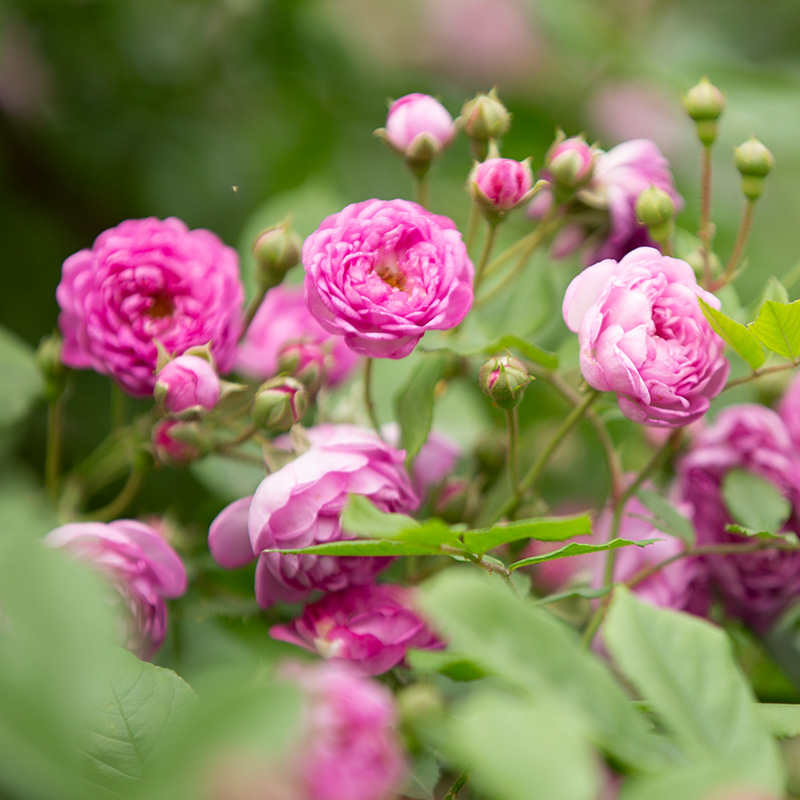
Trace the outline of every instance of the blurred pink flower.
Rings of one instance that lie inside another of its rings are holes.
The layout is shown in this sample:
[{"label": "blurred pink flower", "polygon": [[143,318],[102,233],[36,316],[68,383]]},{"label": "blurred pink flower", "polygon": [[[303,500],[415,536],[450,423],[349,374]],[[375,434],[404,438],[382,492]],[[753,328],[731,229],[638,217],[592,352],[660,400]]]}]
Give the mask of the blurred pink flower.
[{"label": "blurred pink flower", "polygon": [[232,369],[236,344],[242,327],[241,310],[243,295],[237,254],[208,230],[189,230],[180,219],[148,219],[128,220],[98,236],[91,249],[80,250],[65,261],[56,294],[60,308],[59,325],[64,338],[62,358],[66,365],[110,375],[130,394],[144,397],[153,391],[158,339],[169,354],[180,354],[193,346],[208,344],[222,374]]},{"label": "blurred pink flower", "polygon": [[414,93],[395,100],[391,105],[386,119],[385,136],[391,147],[401,154],[411,156],[420,148],[431,153],[438,153],[445,149],[455,137],[456,129],[452,116],[438,100],[426,94]]},{"label": "blurred pink flower", "polygon": [[621,411],[635,422],[664,427],[681,427],[705,415],[712,399],[722,390],[731,367],[722,354],[724,344],[704,317],[697,301],[699,296],[715,308],[720,308],[718,299],[699,287],[692,269],[686,262],[663,256],[653,248],[638,248],[618,262],[608,259],[583,270],[568,286],[563,303],[563,316],[569,328],[579,335],[581,372],[588,383],[598,390],[615,392]]},{"label": "blurred pink flower", "polygon": [[207,359],[193,355],[182,355],[170,361],[157,373],[154,394],[162,404],[166,413],[172,416],[185,416],[212,409],[217,403],[220,393],[220,382],[214,368]]},{"label": "blurred pink flower", "polygon": [[328,555],[263,553],[266,549],[295,549],[326,542],[352,538],[341,528],[340,515],[350,493],[366,496],[382,511],[408,512],[417,507],[418,501],[403,467],[404,453],[386,444],[371,431],[347,425],[321,425],[306,432],[312,447],[281,469],[267,476],[261,483],[252,499],[244,498],[226,507],[212,523],[209,533],[209,545],[213,557],[223,566],[231,569],[240,567],[258,557],[256,576],[256,599],[264,609],[277,602],[294,602],[305,599],[313,590],[336,591],[349,586],[367,584],[391,559],[380,557],[337,557]]},{"label": "blurred pink flower", "polygon": [[318,229],[306,239],[303,248],[303,263],[306,269],[305,298],[311,312],[327,331],[342,336],[349,347],[359,354],[397,359],[408,356],[427,330],[448,329],[460,324],[472,306],[474,269],[458,231],[450,219],[430,213],[417,204],[402,200],[369,200],[349,206],[324,220]]},{"label": "blurred pink flower", "polygon": [[177,420],[161,419],[153,426],[151,445],[154,457],[156,461],[169,466],[183,466],[203,455],[197,443],[197,429],[193,423]]},{"label": "blurred pink flower", "polygon": [[373,585],[353,587],[329,594],[305,608],[301,617],[286,625],[273,626],[269,632],[273,638],[294,644],[319,654],[333,663],[349,663],[363,675],[379,675],[402,662],[409,648],[428,649],[441,647],[442,643],[413,609],[411,591],[397,585]]},{"label": "blurred pink flower", "polygon": [[267,379],[279,373],[281,357],[297,358],[291,373],[303,373],[313,367],[319,371],[321,383],[335,385],[348,377],[357,365],[358,358],[339,336],[332,335],[322,328],[305,305],[302,286],[292,287],[279,285],[269,290],[254,317],[238,349],[236,367],[246,377],[254,379]]},{"label": "blurred pink flower", "polygon": [[51,531],[43,540],[51,547],[64,548],[76,559],[87,562],[104,575],[119,594],[125,609],[123,644],[142,659],[150,659],[164,642],[167,623],[167,611],[164,599],[177,597],[185,592],[187,580],[185,569],[179,557],[164,540],[156,528],[135,520],[118,520],[110,523],[88,522],[69,523]]},{"label": "blurred pink flower", "polygon": [[[435,430],[431,430],[426,441],[422,446],[413,462],[411,474],[412,484],[415,492],[421,497],[425,496],[445,479],[453,470],[462,452],[461,447],[454,441],[444,434]],[[393,422],[381,426],[381,433],[384,439],[396,448],[400,446],[400,426]]]}]

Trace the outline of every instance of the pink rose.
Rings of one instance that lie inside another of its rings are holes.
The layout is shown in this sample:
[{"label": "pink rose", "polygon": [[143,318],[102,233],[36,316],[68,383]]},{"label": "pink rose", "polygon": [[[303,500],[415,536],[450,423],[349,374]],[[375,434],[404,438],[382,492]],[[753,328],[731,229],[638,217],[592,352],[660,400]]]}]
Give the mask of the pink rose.
[{"label": "pink rose", "polygon": [[241,311],[243,296],[237,254],[207,230],[190,230],[177,218],[129,220],[99,235],[90,250],[82,250],[66,259],[56,295],[61,311],[58,322],[64,338],[62,361],[73,368],[90,368],[114,378],[129,394],[143,397],[153,392],[158,340],[170,354],[185,352],[188,348],[209,343],[215,361],[222,373],[232,369],[236,344],[242,328]]},{"label": "pink rose", "polygon": [[220,396],[220,384],[219,379],[212,365],[204,358],[192,355],[182,355],[169,362],[158,372],[154,389],[154,395],[162,404],[167,414],[177,417],[191,416],[214,408]]},{"label": "pink rose", "polygon": [[177,597],[185,592],[187,580],[185,570],[180,559],[155,528],[135,520],[118,520],[107,524],[96,522],[83,522],[66,524],[50,532],[43,540],[51,547],[62,547],[79,560],[88,562],[106,577],[120,596],[125,610],[123,644],[142,659],[150,659],[164,642],[167,622],[167,611],[164,599]]},{"label": "pink rose", "polygon": [[294,549],[325,542],[354,538],[341,528],[340,515],[350,493],[366,496],[382,511],[408,512],[417,507],[418,501],[403,467],[404,453],[386,444],[371,431],[347,425],[321,425],[306,432],[312,447],[281,469],[267,476],[261,483],[252,499],[245,498],[227,506],[212,523],[209,533],[209,545],[212,555],[222,566],[232,569],[242,566],[258,556],[256,575],[256,599],[264,609],[279,601],[292,602],[303,600],[314,590],[337,591],[349,586],[369,584],[376,573],[386,566],[390,559],[375,557],[345,557],[262,553],[267,549]]},{"label": "pink rose", "polygon": [[305,306],[302,286],[292,287],[278,285],[268,291],[245,335],[237,354],[237,369],[248,378],[262,380],[271,377],[281,371],[280,360],[292,359],[297,362],[290,371],[294,374],[303,374],[314,368],[319,372],[319,382],[333,386],[347,378],[358,364],[358,358],[339,336],[333,336],[322,328]]},{"label": "pink rose", "polygon": [[[726,508],[721,489],[726,474],[733,469],[743,469],[771,482],[791,504],[791,513],[783,528],[800,534],[800,457],[786,425],[775,412],[757,404],[742,404],[728,407],[720,412],[713,424],[698,434],[689,452],[679,464],[678,472],[681,499],[690,504],[699,545],[745,543],[747,538],[726,532],[725,526],[733,521]],[[764,633],[800,595],[800,553],[769,549],[750,553],[704,556],[712,579],[722,594],[729,613],[747,623],[760,633]]]},{"label": "pink rose", "polygon": [[442,647],[440,641],[413,609],[411,591],[396,585],[370,585],[361,587],[353,587],[327,595],[304,609],[303,615],[289,624],[273,626],[269,632],[273,638],[293,644],[319,654],[333,663],[350,663],[361,673],[369,676],[382,674],[403,661],[409,648],[428,649]]},{"label": "pink rose", "polygon": [[[413,490],[422,498],[447,478],[453,470],[462,452],[461,447],[454,441],[444,434],[432,429],[413,462],[411,475]],[[381,426],[381,432],[384,439],[394,446],[399,446],[400,440],[400,426],[393,422]]]},{"label": "pink rose", "polygon": [[567,288],[562,311],[568,327],[579,335],[581,372],[588,383],[598,390],[615,392],[621,410],[630,420],[654,426],[673,427],[684,426],[702,417],[709,408],[710,400],[722,390],[729,372],[729,364],[722,354],[723,344],[704,317],[697,301],[699,296],[716,309],[721,306],[717,298],[699,287],[692,269],[686,262],[663,256],[653,248],[640,248],[626,255],[619,263],[609,259],[587,268],[574,279]]},{"label": "pink rose", "polygon": [[597,148],[588,144],[581,135],[557,141],[552,145],[545,158],[542,176],[549,179],[553,177],[559,184],[569,187],[577,187],[587,182],[593,174],[595,159],[601,151]]},{"label": "pink rose", "polygon": [[448,329],[460,324],[472,306],[474,269],[458,231],[450,219],[430,213],[417,204],[403,200],[369,200],[349,206],[324,220],[316,232],[307,237],[303,247],[303,263],[306,269],[305,298],[311,312],[327,331],[344,337],[346,344],[358,354],[401,359],[410,353],[427,330]]},{"label": "pink rose", "polygon": [[399,98],[393,102],[387,115],[385,131],[385,138],[393,148],[402,155],[411,156],[421,148],[431,153],[438,153],[445,149],[455,136],[456,130],[454,122],[450,114],[439,101],[429,95],[415,93]]},{"label": "pink rose", "polygon": [[531,170],[527,163],[505,158],[492,158],[476,164],[469,177],[468,184],[473,196],[481,205],[489,210],[501,214],[513,209],[528,198],[533,185],[533,178]]}]

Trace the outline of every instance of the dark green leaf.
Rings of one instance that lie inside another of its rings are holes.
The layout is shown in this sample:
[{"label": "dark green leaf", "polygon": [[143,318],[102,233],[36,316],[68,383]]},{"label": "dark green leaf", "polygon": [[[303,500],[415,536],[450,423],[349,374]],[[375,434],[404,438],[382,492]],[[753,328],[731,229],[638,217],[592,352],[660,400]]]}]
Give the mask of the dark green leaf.
[{"label": "dark green leaf", "polygon": [[44,387],[42,379],[35,363],[33,348],[6,329],[0,326],[0,382],[0,427],[8,427],[22,419],[36,400],[41,396]]},{"label": "dark green leaf", "polygon": [[736,352],[755,370],[765,362],[765,355],[759,339],[750,329],[707,304],[702,298],[698,298],[703,313],[717,334],[733,347]]},{"label": "dark green leaf", "polygon": [[580,555],[617,549],[621,547],[633,545],[643,547],[661,540],[657,539],[641,540],[627,540],[618,538],[607,542],[595,545],[579,543],[572,543],[555,551],[523,559],[510,565],[508,569],[513,570],[521,567],[571,556]]},{"label": "dark green leaf", "polygon": [[775,484],[751,472],[741,469],[732,469],[725,475],[722,484],[722,494],[727,508],[733,519],[746,528],[756,531],[778,531],[791,515],[791,503],[782,494]]},{"label": "dark green leaf", "polygon": [[730,645],[724,632],[704,620],[685,614],[644,604],[623,587],[617,587],[604,629],[604,642],[621,670],[644,700],[649,703],[682,748],[687,759],[696,766],[726,764],[732,779],[747,778],[765,790],[777,792],[782,788],[781,769],[777,752],[759,716],[751,689],[735,662]]},{"label": "dark green leaf", "polygon": [[408,381],[400,390],[395,398],[395,407],[397,419],[401,429],[400,446],[406,451],[408,460],[413,459],[427,439],[430,431],[433,416],[434,394],[436,386],[445,374],[448,361],[447,355],[440,353],[432,353],[420,359],[419,365]]},{"label": "dark green leaf", "polygon": [[793,359],[800,356],[800,300],[790,304],[776,302],[772,300],[767,300],[762,307],[757,319],[748,327],[767,348],[780,355]]},{"label": "dark green leaf", "polygon": [[[678,512],[670,503],[659,494],[653,491],[641,488],[637,493],[637,497],[644,506],[655,515],[657,519],[653,521],[656,527],[679,538],[688,544],[693,545],[696,539],[696,533],[692,521]],[[663,525],[656,525],[660,521]]]},{"label": "dark green leaf", "polygon": [[461,538],[470,552],[480,555],[502,544],[529,538],[544,541],[561,541],[579,535],[587,535],[591,533],[591,519],[587,514],[566,517],[538,518],[518,521],[483,529],[464,531]]}]

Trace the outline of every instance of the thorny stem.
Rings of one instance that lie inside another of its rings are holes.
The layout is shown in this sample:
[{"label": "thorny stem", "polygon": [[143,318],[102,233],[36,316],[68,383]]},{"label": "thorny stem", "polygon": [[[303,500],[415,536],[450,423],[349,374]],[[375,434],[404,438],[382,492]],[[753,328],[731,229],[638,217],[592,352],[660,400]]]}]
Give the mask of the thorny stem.
[{"label": "thorny stem", "polygon": [[748,199],[745,207],[734,247],[729,260],[721,277],[713,282],[709,286],[709,290],[714,291],[728,284],[736,275],[736,270],[741,259],[751,232],[755,209],[755,202]]},{"label": "thorny stem", "polygon": [[510,409],[506,409],[505,414],[508,438],[508,466],[509,478],[512,492],[518,492],[520,487],[520,481],[518,459],[519,421],[516,407]]},{"label": "thorny stem", "polygon": [[455,780],[450,789],[443,799],[444,800],[456,800],[459,793],[469,780],[472,771],[472,767],[466,767],[458,776]]},{"label": "thorny stem", "polygon": [[373,427],[380,437],[381,434],[380,429],[380,425],[377,418],[371,389],[372,377],[373,358],[367,357],[364,362],[363,385],[363,397],[364,403],[368,416]]},{"label": "thorny stem", "polygon": [[796,368],[800,365],[800,358],[796,358],[791,361],[786,363],[759,368],[747,375],[728,382],[725,386],[722,391],[726,391],[730,389],[750,382],[763,376]]},{"label": "thorny stem", "polygon": [[711,204],[712,186],[711,182],[712,174],[711,145],[704,145],[701,160],[701,212],[698,236],[701,242],[701,250],[703,265],[704,287],[709,288],[713,282],[711,272],[711,240],[712,236],[711,225]]}]

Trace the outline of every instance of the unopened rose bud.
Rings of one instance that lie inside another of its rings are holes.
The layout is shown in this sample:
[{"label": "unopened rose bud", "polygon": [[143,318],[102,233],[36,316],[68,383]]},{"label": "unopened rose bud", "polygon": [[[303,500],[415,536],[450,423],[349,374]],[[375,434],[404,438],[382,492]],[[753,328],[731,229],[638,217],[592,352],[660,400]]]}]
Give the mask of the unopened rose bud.
[{"label": "unopened rose bud", "polygon": [[490,357],[482,366],[479,373],[479,381],[482,389],[492,400],[495,405],[504,409],[510,409],[514,407],[520,402],[525,389],[530,382],[531,378],[524,364],[517,358],[507,355]]},{"label": "unopened rose bud", "polygon": [[204,449],[199,429],[195,423],[172,420],[161,420],[153,427],[152,442],[153,456],[158,463],[170,466],[184,466],[192,461],[199,459],[203,454]]},{"label": "unopened rose bud", "polygon": [[723,93],[709,81],[705,76],[700,82],[689,90],[683,98],[683,103],[689,117],[695,121],[699,138],[704,145],[710,146],[716,138],[718,130],[717,120],[725,109],[726,103]]},{"label": "unopened rose bud", "polygon": [[52,402],[58,399],[65,389],[67,370],[61,359],[61,353],[63,340],[59,334],[55,333],[42,339],[35,353],[35,362],[44,380],[44,394],[47,401]]},{"label": "unopened rose bud", "polygon": [[278,370],[280,374],[290,375],[300,381],[306,388],[309,394],[313,396],[320,388],[326,376],[325,361],[325,353],[318,342],[294,342],[285,346],[278,355]]},{"label": "unopened rose bud", "polygon": [[253,252],[257,266],[257,277],[261,286],[265,288],[270,288],[279,284],[288,270],[297,265],[300,261],[302,241],[299,235],[291,229],[288,220],[261,232],[254,243]]},{"label": "unopened rose bud", "polygon": [[475,164],[468,181],[468,187],[474,199],[486,217],[493,218],[500,217],[517,207],[527,202],[532,197],[533,177],[528,161],[520,162],[504,158],[493,158]]},{"label": "unopened rose bud", "polygon": [[307,407],[308,401],[308,394],[302,383],[295,378],[287,376],[280,376],[269,380],[260,386],[255,397],[251,415],[253,422],[259,429],[269,431],[280,431],[287,430],[301,419]]},{"label": "unopened rose bud", "polygon": [[420,177],[426,173],[434,157],[442,152],[453,140],[456,130],[455,124],[450,114],[440,102],[429,95],[415,93],[404,96],[393,102],[387,115],[386,127],[374,132],[388,143],[391,148],[404,157],[407,166],[412,173]]},{"label": "unopened rose bud", "polygon": [[585,185],[592,178],[597,149],[589,145],[582,136],[573,137],[564,139],[562,134],[552,146],[545,157],[544,166],[556,187],[562,187],[573,190]]},{"label": "unopened rose bud", "polygon": [[669,240],[674,232],[674,226],[675,204],[670,194],[661,188],[652,185],[646,190],[642,191],[637,199],[635,208],[636,218],[639,225],[646,226],[651,237],[655,242],[662,244]]},{"label": "unopened rose bud", "polygon": [[490,140],[498,139],[505,135],[510,127],[511,115],[498,97],[494,88],[487,94],[479,94],[464,104],[458,121],[461,128],[470,139],[473,153],[478,160],[484,160],[488,153]]},{"label": "unopened rose bud", "polygon": [[193,355],[182,355],[170,361],[158,372],[154,390],[154,396],[159,404],[169,416],[180,419],[187,419],[200,416],[215,406],[220,396],[220,381],[211,363],[202,357]]},{"label": "unopened rose bud", "polygon": [[775,159],[771,152],[754,136],[735,149],[735,164],[742,177],[742,192],[748,200],[754,201],[761,197],[764,191],[764,178],[775,168]]}]

